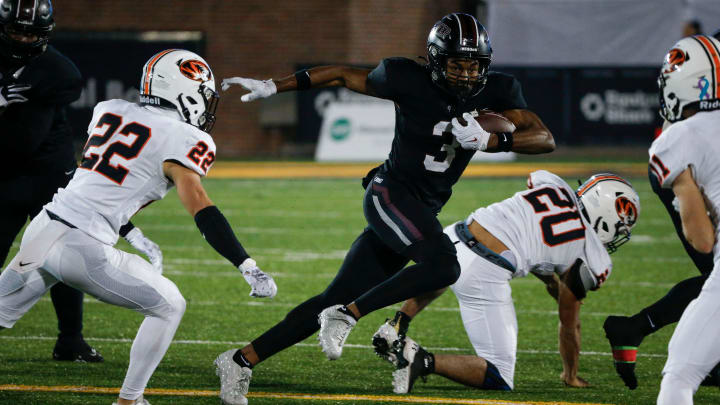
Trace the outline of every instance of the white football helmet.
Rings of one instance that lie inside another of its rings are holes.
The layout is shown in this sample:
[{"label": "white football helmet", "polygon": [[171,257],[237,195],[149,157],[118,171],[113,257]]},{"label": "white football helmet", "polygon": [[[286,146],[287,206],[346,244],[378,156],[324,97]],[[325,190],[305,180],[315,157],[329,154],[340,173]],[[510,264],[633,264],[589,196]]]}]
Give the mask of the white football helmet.
[{"label": "white football helmet", "polygon": [[215,83],[213,74],[206,61],[198,55],[190,51],[177,49],[168,49],[156,54],[148,60],[144,67],[141,81],[140,102],[145,105],[153,105],[176,109],[188,124],[195,126],[209,134],[215,122],[215,113],[219,96],[215,89]]},{"label": "white football helmet", "polygon": [[609,173],[595,174],[579,187],[577,194],[580,204],[580,209],[610,253],[615,252],[619,246],[627,242],[630,238],[631,230],[635,225],[640,213],[640,203],[638,194],[628,182],[619,176]]},{"label": "white football helmet", "polygon": [[720,46],[720,41],[712,37],[703,35],[696,35],[681,39],[666,55],[658,80],[660,104],[660,115],[669,122],[676,122],[683,119],[683,110],[688,107],[701,111],[707,111],[720,109]]}]

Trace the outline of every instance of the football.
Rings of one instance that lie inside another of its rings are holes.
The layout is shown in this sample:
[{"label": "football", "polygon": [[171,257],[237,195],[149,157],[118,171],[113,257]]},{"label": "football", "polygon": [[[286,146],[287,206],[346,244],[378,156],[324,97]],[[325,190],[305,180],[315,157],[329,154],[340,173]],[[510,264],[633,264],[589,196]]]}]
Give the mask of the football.
[{"label": "football", "polygon": [[[499,113],[488,110],[480,110],[475,118],[475,119],[482,127],[486,131],[491,133],[508,132],[513,133],[517,127],[507,118]],[[465,121],[462,117],[458,117],[458,120],[461,124],[466,125]]]}]

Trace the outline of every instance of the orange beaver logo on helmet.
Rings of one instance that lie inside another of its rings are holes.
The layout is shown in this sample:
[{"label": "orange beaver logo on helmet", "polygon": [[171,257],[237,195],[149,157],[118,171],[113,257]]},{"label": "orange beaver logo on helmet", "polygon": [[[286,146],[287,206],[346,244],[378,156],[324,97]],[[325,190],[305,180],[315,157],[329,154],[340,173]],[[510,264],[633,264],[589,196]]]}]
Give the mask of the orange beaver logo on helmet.
[{"label": "orange beaver logo on helmet", "polygon": [[637,220],[638,212],[637,208],[634,203],[625,197],[621,196],[616,199],[615,204],[615,208],[618,215],[621,220],[625,225],[629,226],[633,226]]},{"label": "orange beaver logo on helmet", "polygon": [[672,48],[668,53],[665,59],[665,63],[666,67],[663,72],[664,74],[670,73],[678,69],[685,61],[689,59],[686,53],[682,50],[677,48]]},{"label": "orange beaver logo on helmet", "polygon": [[203,82],[211,80],[212,74],[208,66],[204,63],[198,60],[188,60],[180,64],[179,68],[182,74],[192,80]]}]

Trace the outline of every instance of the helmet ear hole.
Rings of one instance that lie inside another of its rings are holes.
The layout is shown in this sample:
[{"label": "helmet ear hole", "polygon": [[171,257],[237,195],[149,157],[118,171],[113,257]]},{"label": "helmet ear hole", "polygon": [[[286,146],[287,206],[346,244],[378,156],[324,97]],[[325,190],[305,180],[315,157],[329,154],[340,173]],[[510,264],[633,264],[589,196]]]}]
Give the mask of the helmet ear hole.
[{"label": "helmet ear hole", "polygon": [[197,105],[198,103],[194,98],[187,96],[186,98],[188,102],[192,105]]},{"label": "helmet ear hole", "polygon": [[602,223],[602,227],[603,231],[608,232],[609,232],[609,228],[607,222],[603,221]]}]

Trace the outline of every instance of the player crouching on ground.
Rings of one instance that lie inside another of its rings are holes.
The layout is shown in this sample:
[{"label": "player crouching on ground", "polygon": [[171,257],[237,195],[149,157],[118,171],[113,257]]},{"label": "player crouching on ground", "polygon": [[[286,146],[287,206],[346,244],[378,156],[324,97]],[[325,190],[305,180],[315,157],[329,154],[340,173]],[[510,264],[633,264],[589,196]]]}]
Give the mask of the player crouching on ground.
[{"label": "player crouching on ground", "polygon": [[140,209],[150,203],[163,198],[172,187],[176,186],[180,201],[194,218],[199,229],[210,245],[242,271],[255,297],[273,297],[277,290],[274,280],[259,269],[237,240],[228,222],[206,194],[200,181],[215,160],[215,144],[209,134],[215,121],[214,114],[218,98],[212,73],[206,62],[198,55],[184,50],[166,50],[153,56],[145,65],[141,82],[141,104],[118,100],[105,101],[96,106],[88,131],[89,137],[83,153],[83,162],[66,188],[58,190],[53,199],[32,221],[25,231],[19,252],[0,276],[0,329],[12,327],[39,299],[47,289],[59,281],[92,295],[102,301],[138,311],[145,316],[130,351],[130,361],[125,380],[119,394],[118,405],[147,404],[142,395],[149,379],[168,349],[185,310],[185,300],[174,283],[157,272],[150,263],[137,256],[113,248],[121,225]]},{"label": "player crouching on ground", "polygon": [[580,345],[580,304],[587,291],[598,289],[611,272],[612,263],[609,255],[629,239],[631,229],[636,223],[640,207],[638,195],[629,183],[619,176],[608,174],[598,174],[590,178],[575,192],[564,180],[549,172],[540,170],[532,173],[528,180],[529,190],[522,191],[505,200],[477,210],[465,220],[446,227],[444,231],[456,246],[461,267],[460,279],[451,287],[457,297],[464,326],[477,355],[435,355],[426,351],[406,335],[410,320],[444,290],[406,301],[394,319],[382,325],[372,339],[376,352],[398,368],[392,375],[395,393],[409,393],[416,379],[434,373],[471,387],[496,390],[513,390],[518,328],[509,280],[532,273],[545,282],[548,291],[558,303],[560,323],[559,330],[559,344],[563,365],[561,377],[568,386],[585,387],[589,384],[578,376]]}]

